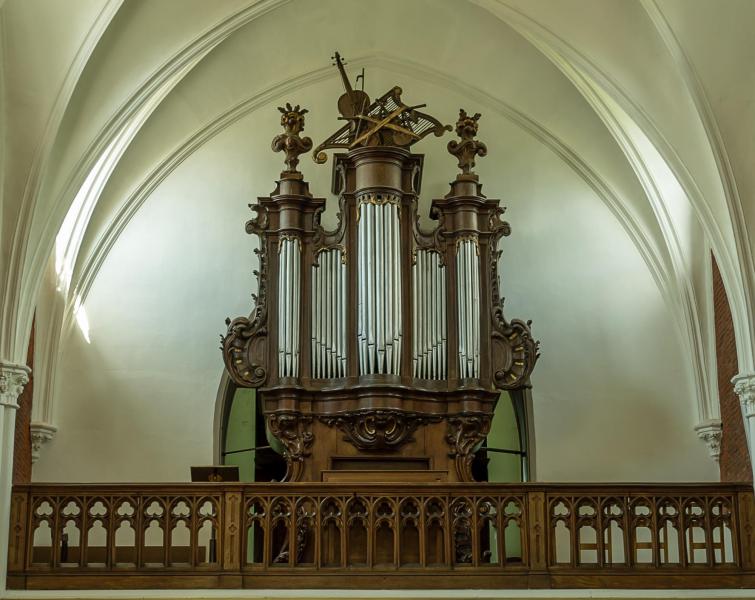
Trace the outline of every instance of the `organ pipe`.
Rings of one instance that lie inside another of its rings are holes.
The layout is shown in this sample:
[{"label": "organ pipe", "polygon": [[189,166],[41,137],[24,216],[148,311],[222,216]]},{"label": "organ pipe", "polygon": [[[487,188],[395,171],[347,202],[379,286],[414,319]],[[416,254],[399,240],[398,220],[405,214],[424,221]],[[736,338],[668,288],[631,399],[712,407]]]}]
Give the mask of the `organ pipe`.
[{"label": "organ pipe", "polygon": [[447,371],[446,366],[446,349],[447,331],[445,315],[446,297],[446,270],[440,261],[440,256],[436,251],[417,250],[415,263],[412,268],[413,288],[412,305],[413,325],[412,363],[414,377],[425,379],[445,379]]},{"label": "organ pipe", "polygon": [[312,313],[313,317],[312,334],[312,372],[314,378],[323,378],[344,377],[346,373],[346,269],[343,259],[343,254],[341,248],[330,248],[318,252],[316,263],[312,266]]},{"label": "organ pipe", "polygon": [[479,377],[480,356],[480,294],[479,253],[476,239],[462,239],[458,242],[456,255],[459,349],[459,361],[460,377],[465,378]]},{"label": "organ pipe", "polygon": [[278,260],[279,268],[278,291],[279,297],[287,300],[280,304],[281,313],[278,322],[278,363],[279,375],[283,377],[297,377],[299,373],[300,345],[299,339],[300,321],[300,313],[301,275],[300,271],[301,261],[301,248],[299,239],[294,237],[282,237],[279,243],[279,251]]},{"label": "organ pipe", "polygon": [[361,374],[400,374],[400,365],[402,333],[400,251],[400,234],[399,209],[395,197],[367,194],[359,199],[359,218],[357,231],[359,276],[358,329],[359,366]]}]

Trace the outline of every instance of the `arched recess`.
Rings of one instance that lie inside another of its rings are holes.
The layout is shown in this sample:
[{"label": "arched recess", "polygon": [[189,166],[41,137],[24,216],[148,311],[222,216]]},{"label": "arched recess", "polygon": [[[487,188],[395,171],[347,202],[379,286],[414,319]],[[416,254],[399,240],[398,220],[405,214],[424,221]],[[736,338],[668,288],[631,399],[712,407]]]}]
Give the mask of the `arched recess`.
[{"label": "arched recess", "polygon": [[266,426],[257,397],[256,390],[251,388],[238,388],[224,369],[218,388],[215,406],[215,416],[213,426],[213,465],[235,465],[239,467],[241,481],[246,482],[280,480],[285,476],[287,467],[282,455],[283,447],[272,435]]},{"label": "arched recess", "polygon": [[503,483],[537,481],[536,446],[536,437],[534,428],[532,387],[501,393],[486,442],[479,452],[481,460],[486,460],[487,481]]}]

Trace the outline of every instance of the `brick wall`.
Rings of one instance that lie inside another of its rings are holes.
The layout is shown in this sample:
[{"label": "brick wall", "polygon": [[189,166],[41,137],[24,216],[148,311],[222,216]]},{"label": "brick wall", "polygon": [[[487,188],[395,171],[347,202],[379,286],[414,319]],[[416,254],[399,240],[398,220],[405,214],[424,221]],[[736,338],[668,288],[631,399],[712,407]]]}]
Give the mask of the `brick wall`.
[{"label": "brick wall", "polygon": [[713,282],[718,384],[723,431],[720,462],[720,477],[723,482],[752,482],[752,473],[739,399],[733,390],[732,379],[739,372],[736,352],[734,328],[730,308],[721,276],[714,257],[713,260]]},{"label": "brick wall", "polygon": [[28,383],[19,398],[19,408],[16,414],[16,423],[13,462],[13,484],[30,483],[32,466],[31,457],[31,441],[30,428],[33,388],[33,368],[35,328],[33,324],[27,355],[27,364],[32,370]]}]

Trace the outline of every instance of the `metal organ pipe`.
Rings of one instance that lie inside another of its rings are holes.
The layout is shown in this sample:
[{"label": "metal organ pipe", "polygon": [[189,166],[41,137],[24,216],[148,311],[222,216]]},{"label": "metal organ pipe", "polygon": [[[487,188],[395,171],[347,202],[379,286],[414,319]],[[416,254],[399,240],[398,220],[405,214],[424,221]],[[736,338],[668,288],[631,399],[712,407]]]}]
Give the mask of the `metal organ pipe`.
[{"label": "metal organ pipe", "polygon": [[430,378],[434,379],[437,377],[438,365],[438,349],[439,331],[437,319],[438,309],[437,286],[437,254],[433,253],[429,256],[430,267],[429,271],[430,275],[431,303],[429,318],[431,323],[431,337],[432,343],[430,353],[431,358],[430,365]]},{"label": "metal organ pipe", "polygon": [[300,312],[301,278],[300,273],[301,265],[299,240],[295,238],[294,242],[295,252],[292,253],[292,292],[293,296],[292,319],[292,332],[291,336],[292,344],[292,376],[298,376],[299,372],[300,344],[299,328],[300,326]]},{"label": "metal organ pipe", "polygon": [[440,313],[441,325],[441,361],[440,359],[441,368],[440,379],[445,379],[447,376],[447,298],[446,269],[441,266],[440,271],[440,290],[439,295],[441,307]]},{"label": "metal organ pipe", "polygon": [[413,298],[414,302],[413,313],[414,317],[413,322],[413,355],[412,360],[414,367],[414,376],[418,378],[422,365],[421,361],[422,343],[420,335],[421,328],[420,323],[420,316],[422,313],[422,296],[421,275],[421,261],[420,250],[415,255],[415,263],[413,266],[413,283],[414,293]]},{"label": "metal organ pipe", "polygon": [[384,236],[383,251],[384,269],[380,269],[383,282],[384,294],[384,316],[383,323],[385,354],[384,373],[393,373],[393,358],[394,342],[393,337],[395,301],[394,295],[395,291],[393,283],[393,208],[390,203],[382,206]]},{"label": "metal organ pipe", "polygon": [[476,239],[463,239],[458,241],[456,258],[458,281],[457,292],[458,310],[459,356],[460,377],[465,378],[479,377],[480,331],[480,294],[479,253]]},{"label": "metal organ pipe", "polygon": [[416,261],[412,269],[414,286],[413,299],[413,353],[412,360],[414,377],[422,379],[446,379],[446,341],[447,331],[445,315],[446,293],[445,267],[440,262],[439,252],[419,249],[416,253]]},{"label": "metal organ pipe", "polygon": [[456,263],[457,261],[457,295],[458,317],[458,332],[460,377],[466,377],[466,342],[465,338],[467,329],[466,328],[467,319],[464,286],[467,284],[465,276],[465,267],[463,257],[463,242],[457,246]]},{"label": "metal organ pipe", "polygon": [[281,297],[282,301],[280,303],[283,311],[282,350],[282,366],[281,376],[288,376],[290,372],[288,359],[290,352],[288,331],[290,326],[290,318],[289,305],[290,294],[289,263],[288,258],[290,247],[290,240],[284,239],[282,243],[281,270],[281,276],[283,283],[283,293]]},{"label": "metal organ pipe", "polygon": [[394,334],[394,358],[393,373],[400,374],[401,355],[403,331],[402,292],[400,229],[400,216],[401,206],[391,204],[391,209],[395,214],[395,221],[393,215],[392,218],[394,235],[393,238],[393,280],[395,321]]},{"label": "metal organ pipe", "polygon": [[333,253],[329,252],[325,256],[326,260],[328,277],[328,302],[327,306],[328,338],[328,370],[331,374],[335,372],[335,346],[336,342],[335,331],[335,324],[336,320],[335,315],[334,289],[335,279]]},{"label": "metal organ pipe", "polygon": [[301,264],[301,248],[299,239],[292,237],[282,237],[279,241],[278,266],[278,288],[280,313],[278,321],[278,368],[280,377],[297,377],[299,373],[300,347],[299,337],[300,325]]},{"label": "metal organ pipe", "polygon": [[479,377],[480,369],[480,348],[481,344],[480,337],[480,267],[479,246],[476,242],[471,245],[470,251],[471,257],[471,262],[472,284],[471,288],[472,300],[472,336],[473,342],[472,346],[473,356],[473,377]]},{"label": "metal organ pipe", "polygon": [[323,343],[323,367],[326,374],[330,374],[330,367],[329,363],[330,355],[330,280],[330,271],[327,253],[323,253],[321,258],[322,262],[323,286],[325,293],[323,300],[323,326],[324,330]]},{"label": "metal organ pipe", "polygon": [[358,260],[359,272],[358,339],[360,374],[400,374],[402,332],[400,250],[400,232],[399,207],[394,196],[378,194],[366,194],[358,199],[359,219],[357,229]]},{"label": "metal organ pipe", "polygon": [[359,358],[359,373],[367,373],[367,291],[362,281],[363,275],[367,269],[366,249],[367,241],[367,236],[366,227],[360,226],[366,219],[367,206],[361,204],[357,209],[358,218],[357,219],[357,267],[359,275],[359,285],[357,285],[357,293],[359,298],[357,302],[357,314],[358,328],[357,335]]},{"label": "metal organ pipe", "polygon": [[375,206],[376,221],[375,232],[375,254],[377,259],[374,271],[375,278],[376,322],[376,340],[377,362],[377,373],[382,374],[384,365],[385,353],[386,352],[384,331],[385,327],[385,286],[383,280],[385,260],[385,247],[384,212],[381,206]]},{"label": "metal organ pipe", "polygon": [[373,373],[375,365],[375,337],[374,272],[375,268],[374,259],[374,204],[366,203],[363,206],[365,210],[365,244],[364,248],[366,268],[361,274],[366,281],[366,303],[365,308],[366,330],[367,343],[365,356],[366,366],[364,373]]},{"label": "metal organ pipe", "polygon": [[[283,376],[286,371],[285,366],[286,336],[285,323],[286,325],[286,307],[283,301],[278,303],[279,316],[278,321],[278,364],[279,375]],[[286,282],[286,262],[285,258],[286,252],[286,244],[285,240],[280,240],[278,254],[278,294],[281,299],[285,298]]]},{"label": "metal organ pipe", "polygon": [[430,343],[431,345],[429,327],[431,304],[430,290],[428,283],[429,276],[428,267],[428,255],[423,253],[422,265],[423,281],[424,317],[422,320],[423,359],[423,378],[429,378],[429,372],[428,365],[429,361]]},{"label": "metal organ pipe", "polygon": [[341,294],[340,298],[339,317],[340,334],[339,339],[340,376],[346,377],[346,349],[347,345],[346,336],[346,320],[347,322],[346,311],[347,304],[346,295],[346,283],[347,271],[345,261],[341,255],[337,253],[340,275],[339,279]]},{"label": "metal organ pipe", "polygon": [[346,376],[346,311],[346,271],[341,248],[329,248],[320,251],[312,268],[312,295],[313,333],[312,372],[314,378],[331,378]]},{"label": "metal organ pipe", "polygon": [[322,292],[319,276],[319,272],[315,263],[312,267],[311,280],[312,278],[312,296],[311,300],[312,320],[311,332],[312,338],[312,351],[311,355],[312,365],[312,374],[315,378],[319,377],[319,371],[320,365],[319,356],[321,332],[319,314],[319,308],[320,304],[319,299]]},{"label": "metal organ pipe", "polygon": [[420,349],[419,353],[420,363],[420,368],[419,373],[421,378],[426,378],[426,355],[427,351],[426,340],[427,300],[426,276],[425,259],[426,253],[423,252],[418,255],[418,259],[420,278],[420,293],[421,301],[420,305],[419,336],[419,343]]}]

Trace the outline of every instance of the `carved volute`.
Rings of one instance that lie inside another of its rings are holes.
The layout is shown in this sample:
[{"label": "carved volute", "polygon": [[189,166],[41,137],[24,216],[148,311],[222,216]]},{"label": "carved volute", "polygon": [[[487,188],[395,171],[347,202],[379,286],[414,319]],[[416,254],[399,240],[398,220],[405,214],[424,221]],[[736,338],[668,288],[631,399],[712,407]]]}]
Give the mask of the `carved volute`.
[{"label": "carved volute", "polygon": [[318,480],[344,476],[338,461],[361,460],[367,478],[375,476],[371,464],[390,469],[391,461],[415,459],[448,481],[470,481],[472,454],[487,433],[500,390],[526,387],[538,355],[528,322],[505,320],[496,268],[501,238],[511,232],[499,201],[486,198],[474,168],[476,158],[486,156],[486,145],[476,139],[480,114],[469,115],[462,109],[455,130],[460,139],[447,144],[460,169],[446,197],[432,201],[431,215],[438,225],[428,233],[417,226],[423,159],[409,148],[431,133],[438,137],[452,128],[402,102],[402,90],[396,86],[372,102],[364,92],[356,93],[348,81],[339,56],[335,55],[348,92],[338,102],[346,124],[313,150],[316,164],[327,161],[326,149],[346,149],[333,157],[333,190],[339,197],[338,227],[331,231],[319,224],[325,201],[312,196],[299,168],[299,156],[313,147],[310,139],[302,136],[307,110],[288,104],[280,109],[283,132],[273,139],[272,150],[285,152],[285,167],[273,193],[250,206],[256,214],[245,228],[260,238],[258,288],[253,315],[230,320],[221,347],[228,372],[238,385],[258,388],[269,429],[284,444],[289,480]]}]

